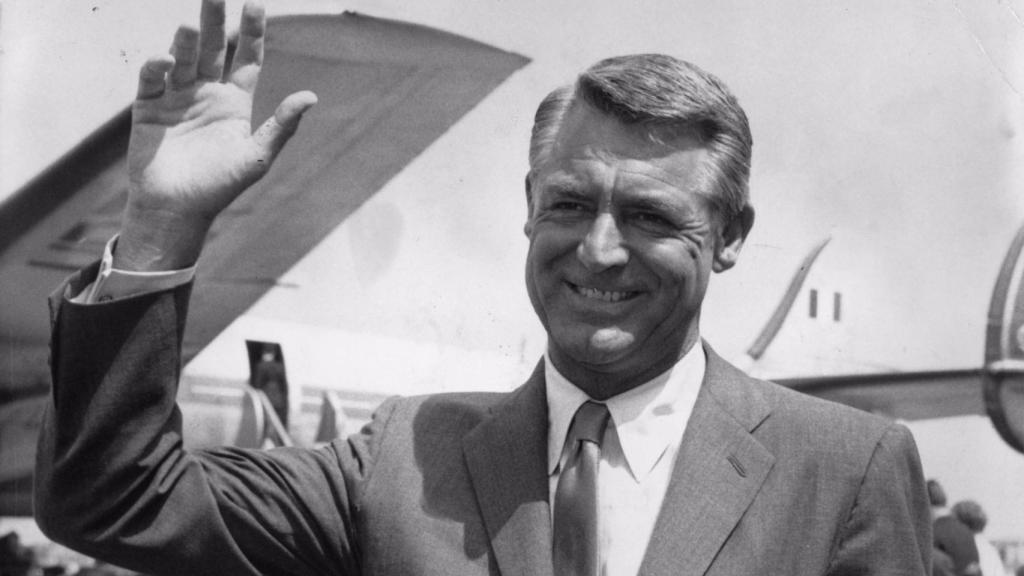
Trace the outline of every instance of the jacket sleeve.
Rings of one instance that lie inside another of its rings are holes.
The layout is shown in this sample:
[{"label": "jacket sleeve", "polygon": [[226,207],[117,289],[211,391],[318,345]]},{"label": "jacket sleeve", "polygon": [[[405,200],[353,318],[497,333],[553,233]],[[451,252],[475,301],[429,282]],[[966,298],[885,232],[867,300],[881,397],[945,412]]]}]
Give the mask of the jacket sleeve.
[{"label": "jacket sleeve", "polygon": [[838,544],[828,574],[838,576],[868,575],[887,576],[925,576],[930,574],[932,542],[931,521],[926,489],[916,445],[909,430],[898,424],[892,424],[877,443],[865,470],[856,499],[840,532]]},{"label": "jacket sleeve", "polygon": [[257,451],[229,449],[189,452],[182,447],[181,415],[175,403],[180,366],[180,351],[191,284],[102,305],[77,305],[68,301],[76,279],[51,298],[52,337],[51,346],[52,398],[45,415],[38,448],[35,483],[35,514],[41,529],[51,538],[91,556],[151,574],[359,574],[359,549],[353,514],[386,418],[375,419],[363,433],[316,450],[288,449]]}]

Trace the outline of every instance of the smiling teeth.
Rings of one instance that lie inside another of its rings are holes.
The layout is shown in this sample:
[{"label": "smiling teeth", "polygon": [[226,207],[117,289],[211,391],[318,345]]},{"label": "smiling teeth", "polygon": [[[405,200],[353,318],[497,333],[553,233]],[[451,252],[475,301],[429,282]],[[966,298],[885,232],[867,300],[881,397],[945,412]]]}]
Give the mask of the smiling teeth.
[{"label": "smiling teeth", "polygon": [[593,288],[584,287],[580,286],[576,286],[576,292],[587,298],[601,300],[607,302],[617,302],[631,297],[635,293],[631,292],[604,291]]}]

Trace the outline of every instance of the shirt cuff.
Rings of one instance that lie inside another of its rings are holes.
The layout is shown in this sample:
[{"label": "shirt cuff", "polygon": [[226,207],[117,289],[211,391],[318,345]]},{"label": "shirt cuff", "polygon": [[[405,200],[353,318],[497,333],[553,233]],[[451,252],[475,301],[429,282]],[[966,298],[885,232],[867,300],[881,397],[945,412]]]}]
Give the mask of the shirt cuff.
[{"label": "shirt cuff", "polygon": [[194,278],[196,267],[192,266],[187,268],[167,271],[130,271],[114,269],[112,264],[113,254],[118,237],[115,235],[106,245],[96,279],[70,301],[77,304],[96,304],[139,295],[171,289],[189,282]]}]

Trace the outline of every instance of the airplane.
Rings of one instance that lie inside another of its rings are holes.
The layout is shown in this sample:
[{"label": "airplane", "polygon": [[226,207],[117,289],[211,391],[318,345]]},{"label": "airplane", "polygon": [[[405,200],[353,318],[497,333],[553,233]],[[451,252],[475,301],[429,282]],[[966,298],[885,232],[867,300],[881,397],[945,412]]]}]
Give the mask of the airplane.
[{"label": "airplane", "polygon": [[[664,1],[628,17],[606,5],[588,6],[584,26],[567,28],[540,3],[508,8],[437,3],[422,7],[362,1],[347,5],[377,15],[283,16],[273,18],[255,117],[263,117],[288,89],[312,88],[321,100],[271,173],[217,221],[200,265],[185,344],[185,366],[179,395],[190,445],[311,444],[356,430],[386,396],[454,389],[510,389],[531,370],[545,342],[521,287],[525,239],[515,243],[525,212],[521,186],[532,106],[548,90],[600,56],[625,51],[664,51],[690,58],[727,79],[750,114],[757,144],[752,188],[759,219],[738,268],[712,282],[702,331],[721,353],[751,371],[795,388],[909,422],[986,414],[1007,445],[1021,451],[1022,293],[1020,175],[1006,167],[1024,151],[1012,137],[1018,80],[992,49],[982,56],[975,46],[983,8],[962,6],[958,15],[919,1],[907,7],[764,6],[738,1],[700,10]],[[0,205],[0,348],[5,354],[0,400],[0,515],[28,514],[34,436],[46,392],[48,320],[42,299],[64,276],[95,259],[115,230],[124,195],[124,159],[129,113],[124,109]],[[288,411],[258,388],[256,350],[267,346],[287,368]],[[651,31],[648,38],[620,34],[631,25]],[[982,27],[988,48],[1001,24]],[[807,23],[792,28],[795,12]]]},{"label": "airplane", "polygon": [[[204,249],[203,266],[219,272],[202,280],[192,301],[191,315],[204,320],[193,323],[183,345],[186,362],[271,287],[288,268],[513,71],[525,64],[527,58],[433,29],[348,13],[332,18],[301,16],[276,18],[267,38],[266,68],[253,114],[268,115],[289,87],[302,82],[324,95],[318,116],[304,123],[306,137],[290,146],[272,172],[219,218]],[[1,291],[5,296],[0,347],[16,356],[2,386],[6,397],[3,443],[4,471],[0,479],[0,492],[18,494],[15,507],[25,512],[24,494],[32,463],[29,439],[38,428],[40,392],[48,390],[47,362],[48,320],[44,310],[34,303],[62,278],[89,262],[115,231],[127,191],[125,160],[130,124],[130,110],[126,108],[5,202],[0,210]]]}]

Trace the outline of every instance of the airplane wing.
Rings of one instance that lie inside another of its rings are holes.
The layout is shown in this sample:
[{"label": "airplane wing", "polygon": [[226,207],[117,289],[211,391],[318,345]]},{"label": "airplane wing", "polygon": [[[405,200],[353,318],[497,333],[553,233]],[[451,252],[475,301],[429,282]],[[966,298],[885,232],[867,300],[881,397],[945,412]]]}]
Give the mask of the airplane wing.
[{"label": "airplane wing", "polygon": [[[428,27],[348,13],[335,16],[290,16],[270,19],[266,44],[265,65],[253,106],[256,123],[269,116],[279,100],[295,89],[308,88],[319,94],[319,103],[309,114],[269,174],[237,201],[217,221],[208,237],[195,287],[184,345],[185,363],[271,287],[284,272],[503,81],[528,62],[528,58]],[[127,191],[125,159],[130,125],[130,110],[125,109],[0,206],[0,328],[0,405],[4,410],[0,419],[0,493],[16,483],[22,487],[31,471],[33,449],[25,453],[26,431],[36,421],[42,403],[31,399],[49,390],[47,361],[49,329],[45,298],[63,278],[99,257],[105,243],[117,230]],[[20,511],[7,499],[0,499],[0,515]],[[14,413],[34,416],[14,418]]]},{"label": "airplane wing", "polygon": [[867,374],[775,379],[776,382],[802,392],[852,406],[870,412],[901,420],[915,420],[947,417],[973,414],[984,415],[986,411],[982,395],[982,370],[978,369],[960,370]]},{"label": "airplane wing", "polygon": [[[192,304],[192,321],[185,342],[186,362],[277,281],[278,277],[510,74],[528,62],[526,58],[430,28],[347,13],[339,16],[297,16],[272,19],[268,32],[264,72],[256,96],[254,118],[266,118],[283,96],[298,88],[311,88],[321,98],[270,173],[229,208],[217,221],[208,239]],[[131,114],[126,109],[0,207],[0,290],[6,297],[0,317],[0,348],[25,351],[28,372],[44,370],[48,325],[43,298],[62,278],[98,257],[104,244],[117,229],[126,191],[124,156]],[[4,389],[20,384],[4,381]],[[19,374],[19,383],[32,378]]]}]

